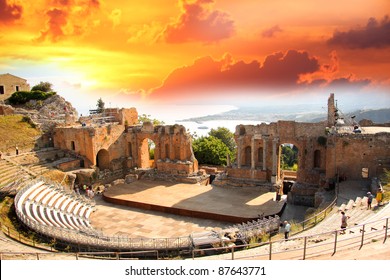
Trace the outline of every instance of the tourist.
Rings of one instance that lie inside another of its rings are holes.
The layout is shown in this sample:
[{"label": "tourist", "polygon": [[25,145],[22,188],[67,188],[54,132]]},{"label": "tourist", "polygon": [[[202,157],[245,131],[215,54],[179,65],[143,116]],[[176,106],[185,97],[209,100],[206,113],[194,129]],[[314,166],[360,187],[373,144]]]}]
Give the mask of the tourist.
[{"label": "tourist", "polygon": [[87,187],[84,183],[83,188],[83,190],[86,194],[87,190]]},{"label": "tourist", "polygon": [[19,151],[17,146],[15,147],[16,155],[20,154],[19,153]]},{"label": "tourist", "polygon": [[367,198],[368,196],[367,205],[367,210],[370,209],[371,209],[371,207],[372,201],[374,197],[371,193],[372,192],[367,192]]},{"label": "tourist", "polygon": [[383,189],[380,187],[377,192],[376,197],[377,202],[378,206],[382,204],[383,197],[383,193],[384,193]]},{"label": "tourist", "polygon": [[76,184],[74,188],[77,195],[80,195],[80,192],[78,184]]},{"label": "tourist", "polygon": [[345,212],[343,211],[340,213],[342,214],[341,223],[341,230],[342,228],[341,234],[345,234],[345,229],[346,229],[348,225],[347,226],[347,221],[349,218],[349,216],[346,216]]},{"label": "tourist", "polygon": [[287,222],[289,221],[284,221],[284,230],[285,240],[287,240],[288,239],[291,228],[291,225]]},{"label": "tourist", "polygon": [[87,194],[90,199],[92,199],[94,196],[94,192],[92,188],[93,187],[89,187],[88,192]]}]

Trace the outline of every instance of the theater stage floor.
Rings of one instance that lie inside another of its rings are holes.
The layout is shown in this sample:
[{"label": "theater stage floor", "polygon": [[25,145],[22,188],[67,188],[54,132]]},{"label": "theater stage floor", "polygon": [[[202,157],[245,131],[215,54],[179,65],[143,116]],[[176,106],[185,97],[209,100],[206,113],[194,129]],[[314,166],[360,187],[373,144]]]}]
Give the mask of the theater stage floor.
[{"label": "theater stage floor", "polygon": [[[92,226],[108,234],[126,235],[130,237],[168,237],[187,236],[193,232],[203,231],[212,229],[216,230],[230,226],[234,221],[224,220],[225,218],[252,219],[257,218],[259,214],[272,215],[281,211],[285,203],[274,201],[275,192],[261,192],[256,188],[227,188],[156,181],[139,180],[130,184],[118,185],[110,188],[104,193],[105,199],[97,198],[97,211],[91,215]],[[108,200],[116,202],[120,204],[109,203]],[[177,213],[187,215],[181,216],[172,213]]]}]

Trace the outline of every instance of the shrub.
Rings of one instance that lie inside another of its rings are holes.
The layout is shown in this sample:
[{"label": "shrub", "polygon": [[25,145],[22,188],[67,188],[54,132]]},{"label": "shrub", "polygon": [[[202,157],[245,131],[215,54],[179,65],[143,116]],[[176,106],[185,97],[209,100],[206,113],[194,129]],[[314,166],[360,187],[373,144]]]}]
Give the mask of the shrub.
[{"label": "shrub", "polygon": [[35,91],[22,91],[14,92],[8,100],[11,104],[15,105],[20,104],[24,104],[30,100],[44,100],[56,94],[56,92],[45,92],[37,90]]}]

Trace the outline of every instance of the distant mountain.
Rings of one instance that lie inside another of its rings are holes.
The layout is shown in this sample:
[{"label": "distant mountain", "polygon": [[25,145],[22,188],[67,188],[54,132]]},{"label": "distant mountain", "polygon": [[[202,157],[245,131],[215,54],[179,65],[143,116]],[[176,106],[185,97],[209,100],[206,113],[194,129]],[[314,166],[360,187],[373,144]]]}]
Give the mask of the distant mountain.
[{"label": "distant mountain", "polygon": [[[326,120],[327,116],[327,109],[318,105],[308,105],[304,105],[284,106],[254,107],[244,107],[218,114],[201,117],[187,119],[179,121],[187,121],[200,122],[215,120],[246,120],[255,121],[274,122],[280,120],[288,120],[300,122],[318,122]],[[367,119],[371,120],[375,123],[386,123],[390,122],[390,108],[382,109],[362,110],[345,113],[343,118],[349,118],[355,115],[355,120],[359,121],[363,119]]]},{"label": "distant mountain", "polygon": [[355,116],[356,121],[359,121],[363,119],[367,119],[373,121],[373,122],[378,124],[385,123],[390,123],[390,108],[386,108],[388,109],[367,110],[360,110],[352,112],[347,114],[349,117],[354,116]]}]

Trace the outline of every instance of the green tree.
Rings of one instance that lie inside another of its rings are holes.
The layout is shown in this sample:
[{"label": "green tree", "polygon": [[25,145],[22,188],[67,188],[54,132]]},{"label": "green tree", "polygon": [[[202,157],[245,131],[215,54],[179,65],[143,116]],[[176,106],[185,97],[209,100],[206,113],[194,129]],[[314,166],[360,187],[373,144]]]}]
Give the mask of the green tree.
[{"label": "green tree", "polygon": [[389,170],[385,168],[384,167],[384,172],[381,176],[380,178],[382,182],[386,185],[390,184],[390,170]]},{"label": "green tree", "polygon": [[45,93],[51,92],[53,91],[52,86],[52,84],[48,82],[43,82],[41,81],[40,83],[36,85],[31,88],[31,91],[38,91],[47,92]]},{"label": "green tree", "polygon": [[290,170],[294,168],[295,165],[297,165],[298,159],[298,150],[296,146],[291,147],[288,145],[284,145],[282,146],[281,163],[281,168],[286,170]]},{"label": "green tree", "polygon": [[156,119],[152,119],[151,116],[152,115],[143,114],[138,116],[138,121],[141,125],[142,124],[146,122],[151,122],[154,126],[159,125],[164,125],[164,122]]},{"label": "green tree", "polygon": [[103,98],[99,98],[97,101],[97,109],[99,112],[99,113],[103,112],[103,111],[105,108],[105,104],[103,100],[101,99]]},{"label": "green tree", "polygon": [[211,129],[211,132],[210,130],[209,135],[215,137],[219,139],[228,147],[230,151],[234,152],[236,148],[236,144],[234,138],[234,134],[228,129],[224,127],[219,127],[216,129]]},{"label": "green tree", "polygon": [[228,154],[232,157],[232,153],[226,145],[219,139],[210,135],[209,137],[201,137],[194,140],[193,144],[193,148],[194,154],[200,164],[226,165],[227,161],[226,160]]}]

